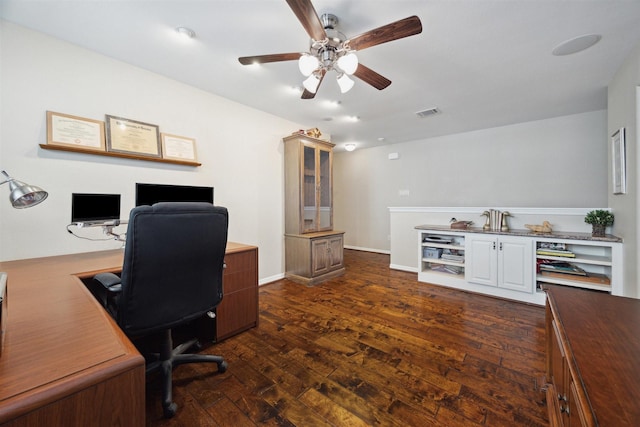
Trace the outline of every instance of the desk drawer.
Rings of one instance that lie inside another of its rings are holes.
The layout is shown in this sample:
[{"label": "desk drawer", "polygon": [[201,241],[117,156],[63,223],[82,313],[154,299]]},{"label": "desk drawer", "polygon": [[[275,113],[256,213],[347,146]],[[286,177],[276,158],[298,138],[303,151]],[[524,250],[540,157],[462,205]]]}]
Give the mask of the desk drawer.
[{"label": "desk drawer", "polygon": [[239,252],[226,255],[225,260],[226,267],[224,271],[224,275],[232,274],[241,271],[252,270],[257,270],[257,250],[251,250],[249,251]]}]

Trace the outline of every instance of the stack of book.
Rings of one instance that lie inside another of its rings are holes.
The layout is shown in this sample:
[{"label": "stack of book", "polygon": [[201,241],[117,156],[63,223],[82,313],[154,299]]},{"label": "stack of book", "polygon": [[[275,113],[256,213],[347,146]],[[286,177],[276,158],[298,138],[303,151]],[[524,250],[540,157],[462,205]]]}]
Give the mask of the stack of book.
[{"label": "stack of book", "polygon": [[536,253],[539,255],[562,257],[575,258],[575,254],[567,249],[566,243],[548,242],[539,242]]},{"label": "stack of book", "polygon": [[441,272],[458,275],[464,273],[464,268],[462,267],[450,265],[438,264],[431,264],[430,266],[431,270]]},{"label": "stack of book", "polygon": [[536,254],[539,255],[553,256],[560,257],[575,258],[575,253],[565,249],[561,249],[543,248],[541,247],[536,250]]},{"label": "stack of book", "polygon": [[456,252],[448,250],[445,250],[442,254],[440,259],[445,260],[459,263],[463,263],[465,258],[464,259],[464,255],[462,255]]},{"label": "stack of book", "polygon": [[569,275],[582,276],[586,276],[587,274],[584,270],[577,266],[568,262],[562,261],[549,261],[545,262],[540,262],[539,266],[541,273],[550,272],[560,273]]},{"label": "stack of book", "polygon": [[540,260],[539,267],[540,273],[545,276],[561,279],[575,280],[599,284],[610,285],[610,278],[605,275],[596,273],[588,272],[577,266],[568,262],[562,261]]}]

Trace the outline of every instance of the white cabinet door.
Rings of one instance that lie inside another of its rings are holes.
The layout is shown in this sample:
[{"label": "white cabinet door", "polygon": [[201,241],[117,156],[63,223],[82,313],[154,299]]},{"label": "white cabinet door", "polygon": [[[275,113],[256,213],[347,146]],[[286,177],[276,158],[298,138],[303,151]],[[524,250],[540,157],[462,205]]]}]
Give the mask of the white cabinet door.
[{"label": "white cabinet door", "polygon": [[533,293],[533,243],[531,239],[524,237],[478,235],[468,234],[466,239],[467,243],[466,250],[467,263],[466,270],[466,280],[469,282],[525,292]]},{"label": "white cabinet door", "polygon": [[497,252],[496,250],[497,240],[495,236],[485,236],[477,234],[466,234],[465,257],[465,279],[469,282],[492,286],[497,286]]},{"label": "white cabinet door", "polygon": [[509,289],[525,292],[533,292],[533,266],[535,261],[533,257],[533,241],[527,238],[519,237],[499,236],[497,240],[498,250],[498,286]]}]

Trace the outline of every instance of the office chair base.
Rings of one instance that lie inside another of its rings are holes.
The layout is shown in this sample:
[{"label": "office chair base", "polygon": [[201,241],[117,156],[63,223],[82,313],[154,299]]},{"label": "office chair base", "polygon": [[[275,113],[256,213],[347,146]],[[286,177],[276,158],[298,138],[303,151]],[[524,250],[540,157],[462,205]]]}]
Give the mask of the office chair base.
[{"label": "office chair base", "polygon": [[197,340],[191,340],[172,349],[172,341],[171,330],[166,330],[162,342],[161,353],[153,355],[156,360],[148,363],[146,369],[146,373],[148,374],[157,370],[161,370],[162,382],[162,400],[163,414],[165,418],[170,418],[174,416],[178,407],[172,400],[172,371],[174,367],[187,363],[217,363],[217,368],[219,373],[223,373],[227,370],[228,366],[227,362],[220,356],[212,355],[190,354],[182,354],[189,349],[198,344]]}]

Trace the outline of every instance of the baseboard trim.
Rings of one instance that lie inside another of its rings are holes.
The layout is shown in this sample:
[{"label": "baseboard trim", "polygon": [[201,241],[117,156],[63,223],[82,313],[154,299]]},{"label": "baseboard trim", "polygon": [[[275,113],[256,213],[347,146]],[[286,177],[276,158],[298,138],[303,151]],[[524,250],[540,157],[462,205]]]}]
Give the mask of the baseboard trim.
[{"label": "baseboard trim", "polygon": [[418,269],[415,267],[411,267],[402,265],[394,264],[390,264],[389,266],[391,269],[409,272],[416,273],[418,273]]},{"label": "baseboard trim", "polygon": [[369,248],[360,247],[356,246],[346,245],[343,247],[346,249],[358,250],[361,251],[377,253],[390,255],[390,250],[386,250]]},{"label": "baseboard trim", "polygon": [[284,273],[280,273],[272,276],[263,278],[259,280],[258,285],[261,286],[280,280],[284,278],[285,274]]}]

